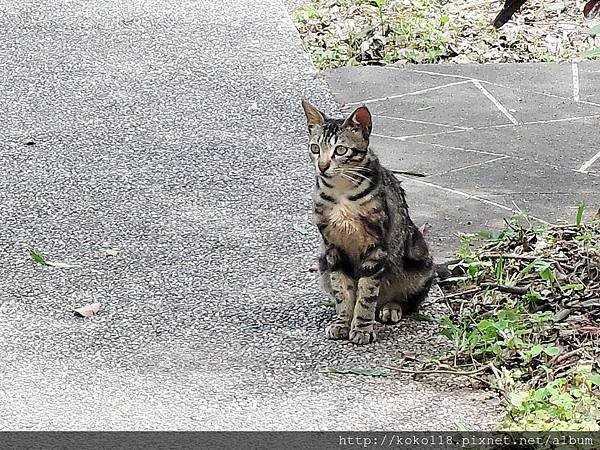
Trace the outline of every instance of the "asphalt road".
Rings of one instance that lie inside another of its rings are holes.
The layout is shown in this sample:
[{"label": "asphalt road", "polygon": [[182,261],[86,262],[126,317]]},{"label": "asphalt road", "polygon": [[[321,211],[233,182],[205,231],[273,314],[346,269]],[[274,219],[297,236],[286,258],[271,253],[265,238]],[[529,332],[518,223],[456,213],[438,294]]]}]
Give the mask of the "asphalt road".
[{"label": "asphalt road", "polygon": [[[375,367],[402,363],[402,353],[434,354],[442,344],[432,323],[411,321],[382,331],[382,342],[364,349],[325,340],[323,327],[333,318],[331,309],[317,306],[322,297],[313,276],[305,271],[317,251],[316,231],[310,226],[310,176],[300,99],[303,95],[330,111],[336,106],[312,67],[281,1],[70,1],[0,2],[0,209],[0,356],[0,429],[106,430],[113,429],[181,430],[276,429],[453,429],[459,423],[471,428],[487,427],[496,418],[487,394],[457,387],[444,380],[415,381],[404,376],[377,378],[322,374],[324,367]],[[94,301],[103,302],[101,314],[90,320],[74,317],[70,309]],[[67,269],[39,266],[28,255],[33,248],[49,259],[78,265]],[[118,256],[106,257],[101,248],[119,249]]]}]

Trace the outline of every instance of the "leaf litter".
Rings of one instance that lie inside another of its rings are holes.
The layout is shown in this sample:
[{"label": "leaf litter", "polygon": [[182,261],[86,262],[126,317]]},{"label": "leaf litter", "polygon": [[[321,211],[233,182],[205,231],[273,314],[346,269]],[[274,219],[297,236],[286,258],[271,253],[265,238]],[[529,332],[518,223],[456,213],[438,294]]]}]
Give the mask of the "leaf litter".
[{"label": "leaf litter", "polygon": [[445,374],[470,377],[474,381],[498,392],[506,409],[506,416],[501,426],[505,429],[600,430],[600,390],[597,383],[600,371],[600,210],[586,222],[584,215],[585,204],[581,204],[577,210],[574,224],[550,226],[533,224],[525,215],[517,215],[506,221],[506,228],[498,233],[478,233],[462,236],[456,263],[449,266],[451,277],[439,281],[439,289],[449,312],[440,322],[441,332],[452,345],[452,350],[436,358],[421,362],[416,370],[396,367],[389,369],[414,375]]},{"label": "leaf litter", "polygon": [[[585,2],[568,2],[561,0],[528,0],[505,26],[497,30],[490,23],[502,7],[502,3],[494,1],[460,0],[449,2],[437,0],[313,0],[296,9],[292,16],[307,49],[312,55],[317,67],[322,69],[346,66],[418,63],[487,63],[564,61],[579,57],[595,58],[597,53],[590,50],[600,47],[600,37],[587,31],[597,25],[600,18],[586,20],[584,13]],[[588,12],[587,17],[592,19],[593,15]],[[600,9],[600,1],[594,7]]]}]

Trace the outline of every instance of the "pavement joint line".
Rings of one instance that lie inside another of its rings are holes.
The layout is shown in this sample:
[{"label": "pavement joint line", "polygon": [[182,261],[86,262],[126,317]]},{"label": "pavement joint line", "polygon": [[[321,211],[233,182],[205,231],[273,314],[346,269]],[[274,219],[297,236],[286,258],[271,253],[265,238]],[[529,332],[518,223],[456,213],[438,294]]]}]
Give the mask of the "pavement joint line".
[{"label": "pavement joint line", "polygon": [[519,123],[509,112],[490,92],[485,89],[479,81],[473,80],[472,83],[474,85],[496,106],[498,110],[508,118],[514,125],[518,125]]},{"label": "pavement joint line", "polygon": [[[408,69],[408,71],[416,73],[420,73],[438,76],[445,77],[460,79],[466,80],[471,81],[477,80],[475,81],[486,82],[483,80],[478,80],[474,78],[470,77],[452,74],[448,74],[431,71],[416,69]],[[389,66],[383,66],[387,68],[394,70],[398,70],[402,71],[407,69],[402,69],[397,67]]]},{"label": "pavement joint line", "polygon": [[[492,162],[509,157],[522,161],[528,164],[532,164],[534,163],[538,165],[551,168],[553,170],[558,170],[562,169],[571,171],[588,176],[596,177],[600,177],[599,175],[588,171],[589,167],[598,159],[600,158],[600,154],[595,155],[591,160],[587,162],[579,169],[558,168],[550,164],[539,162],[532,162],[525,158],[502,154],[446,145],[437,143],[419,141],[417,140],[410,140],[410,142],[418,143],[418,144],[450,149],[499,157],[498,159],[486,161],[488,162]],[[410,138],[432,136],[454,133],[460,133],[468,131],[477,130],[482,128],[475,128],[477,129],[459,130],[453,130],[445,132],[430,134],[407,136],[400,137],[390,136],[374,133],[371,135],[377,137],[405,142]],[[508,124],[506,126],[514,126],[516,125]],[[555,121],[561,120],[560,118]],[[469,168],[468,166],[463,169]]]},{"label": "pavement joint line", "polygon": [[[414,69],[407,69],[411,72],[428,74],[437,76],[448,77],[458,79],[469,80],[473,82],[477,82],[507,89],[511,90],[515,90],[515,87],[508,86],[498,83],[493,82],[486,80],[470,77],[452,74],[447,74],[438,72]],[[533,94],[566,100],[574,100],[571,98],[557,95],[544,92],[536,91],[531,91]],[[591,102],[581,99],[575,102],[592,106],[600,107],[600,103]],[[385,66],[385,68],[396,70],[404,70],[396,67]]]},{"label": "pavement joint line", "polygon": [[598,151],[594,156],[587,161],[577,170],[575,171],[587,174],[588,173],[588,169],[599,159],[600,159],[600,151]]},{"label": "pavement joint line", "polygon": [[600,103],[592,102],[584,100],[580,100],[578,103],[589,105],[597,107],[600,107]]},{"label": "pavement joint line", "polygon": [[471,153],[475,153],[493,156],[498,157],[510,157],[510,155],[503,154],[472,149],[468,149],[460,147],[450,146],[442,144],[436,143],[431,143],[420,141],[411,141],[423,145],[430,145],[436,147],[444,148],[461,151]]},{"label": "pavement joint line", "polygon": [[[544,93],[545,92],[532,91],[533,95],[534,94],[565,100],[573,101],[573,99],[569,97],[562,96],[554,94]],[[577,103],[589,105],[597,107],[600,107],[600,103],[591,102],[586,100],[579,100]],[[509,87],[498,84],[493,83],[489,83],[496,86],[505,88],[509,89]]]},{"label": "pavement joint line", "polygon": [[398,136],[392,136],[374,133],[372,133],[372,136],[376,136],[384,138],[392,139],[402,141],[407,141],[405,140],[416,138],[442,135],[455,133],[459,133],[467,131],[471,131],[473,129],[455,129],[457,130],[452,130],[434,133],[428,133],[412,135]]},{"label": "pavement joint line", "polygon": [[573,99],[576,103],[580,101],[580,90],[579,75],[579,71],[577,62],[573,61],[571,67],[572,67],[573,89]]},{"label": "pavement joint line", "polygon": [[[484,198],[451,188],[439,185],[419,179],[413,178],[408,177],[400,175],[395,175],[398,177],[428,186],[433,188],[438,189],[464,197],[470,199],[478,201],[501,209],[507,211],[514,213],[522,213],[522,210],[515,204],[516,209],[511,208],[501,204]],[[537,217],[528,214],[528,217],[548,226],[552,226],[551,223]]]},{"label": "pavement joint line", "polygon": [[[462,129],[432,133],[427,133],[415,135],[397,136],[393,136],[377,135],[382,137],[386,137],[394,139],[405,140],[420,137],[436,136],[446,134],[450,134],[460,132],[467,132],[491,129],[513,127],[520,127],[526,125],[546,124],[553,123],[586,119],[599,118],[600,114],[593,114],[593,115],[569,117],[567,118],[553,119],[523,122],[517,124],[509,123],[476,127],[461,127]],[[452,125],[438,124],[430,122],[430,124],[449,127],[453,127]]]},{"label": "pavement joint line", "polygon": [[440,176],[448,174],[457,172],[468,169],[481,166],[498,161],[509,158],[511,158],[511,156],[506,155],[504,156],[499,156],[499,157],[484,161],[457,168],[448,170],[443,172],[433,174],[430,176]]},{"label": "pavement joint line", "polygon": [[364,100],[356,102],[348,102],[343,106],[348,106],[363,105],[383,101],[417,95],[442,89],[453,86],[465,84],[472,82],[469,80],[464,80],[458,82],[450,83],[442,85],[424,89],[417,91],[394,95],[387,96],[383,97]]},{"label": "pavement joint line", "polygon": [[454,125],[444,124],[434,122],[403,118],[401,117],[397,117],[380,114],[374,114],[373,117],[379,117],[394,120],[403,121],[422,124],[439,126],[449,128],[454,128],[458,130],[468,130],[472,128],[458,126]]},{"label": "pavement joint line", "polygon": [[[565,118],[553,119],[541,120],[522,122],[516,125],[512,124],[508,124],[494,125],[476,128],[474,130],[487,129],[498,128],[529,125],[555,123],[559,122],[572,121],[600,117],[600,114],[591,114],[593,115],[579,116],[569,117]],[[470,131],[469,129],[465,131]]]},{"label": "pavement joint line", "polygon": [[[500,157],[498,158],[486,161],[487,164],[501,159],[510,158],[514,158],[517,160],[522,161],[528,164],[536,164],[540,166],[548,167],[555,171],[562,170],[570,170],[584,175],[596,177],[599,176],[594,173],[587,172],[589,165],[584,173],[580,170],[570,169],[563,167],[557,167],[553,165],[536,161],[533,162],[525,158],[502,154],[482,151],[480,150],[469,149],[436,143],[432,143],[414,140],[413,142],[424,145],[428,145],[467,152],[471,152],[495,156]],[[591,161],[590,165],[598,159],[600,158],[600,152],[596,155],[587,163]],[[464,167],[466,170],[468,167]]]},{"label": "pavement joint line", "polygon": [[[545,92],[534,91],[529,92],[532,94],[565,100],[573,101],[573,99],[569,97],[562,96]],[[508,86],[501,84],[485,80],[477,79],[473,78],[473,81],[477,81],[484,84],[488,84],[497,87],[514,91],[515,89],[514,87]],[[593,106],[600,107],[600,103],[597,103],[584,100],[579,100],[577,103],[585,104]]]},{"label": "pavement joint line", "polygon": [[[564,170],[569,170],[589,176],[597,177],[594,173],[585,172],[581,172],[581,170],[570,169],[563,167],[557,167],[550,164],[537,161],[533,162],[525,158],[515,156],[500,154],[499,153],[487,152],[479,150],[469,149],[441,144],[437,143],[432,143],[420,141],[410,141],[424,145],[429,145],[438,147],[445,148],[467,152],[471,152],[495,156],[502,157],[510,157],[528,164],[536,164],[540,166],[548,167],[555,171]],[[596,155],[593,159],[592,163],[600,157],[600,155]],[[493,161],[489,159],[488,163]]]}]

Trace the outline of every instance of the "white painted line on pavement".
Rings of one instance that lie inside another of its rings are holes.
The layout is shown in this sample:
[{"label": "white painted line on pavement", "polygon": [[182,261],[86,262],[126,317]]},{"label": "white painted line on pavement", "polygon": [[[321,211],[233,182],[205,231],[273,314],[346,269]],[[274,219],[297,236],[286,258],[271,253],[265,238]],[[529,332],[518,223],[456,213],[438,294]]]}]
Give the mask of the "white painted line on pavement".
[{"label": "white painted line on pavement", "polygon": [[[568,97],[560,96],[558,95],[533,91],[534,94],[537,94],[549,97],[554,98],[565,100],[572,100],[572,98]],[[589,101],[583,100],[579,100],[578,104],[579,103],[593,106],[600,107],[600,103],[597,103]]]},{"label": "white painted line on pavement", "polygon": [[[488,130],[513,127],[520,127],[526,125],[546,124],[579,120],[600,118],[600,114],[595,114],[593,115],[581,116],[547,120],[543,120],[524,122],[517,124],[510,123],[477,127],[470,127],[470,128],[454,126],[456,129],[431,133],[427,133],[411,135],[397,136],[392,136],[375,133],[371,133],[374,136],[402,141],[406,141],[410,139],[425,137],[433,137],[443,135],[482,130]],[[391,119],[421,123],[421,121],[400,118],[396,118],[379,115],[375,115],[375,117],[385,117]],[[423,123],[448,127],[452,127],[453,126],[429,122],[423,122]]]},{"label": "white painted line on pavement", "polygon": [[435,136],[456,133],[461,133],[472,129],[456,129],[452,130],[434,133],[429,133],[412,135],[398,136],[392,136],[375,133],[371,133],[371,136],[374,136],[384,138],[397,140],[401,141],[405,141],[412,138]]},{"label": "white painted line on pavement", "polygon": [[471,128],[439,123],[427,121],[417,120],[391,116],[379,114],[374,114],[374,117],[379,117],[388,119],[408,122],[415,123],[431,125],[439,126],[448,128],[452,128],[460,130],[467,130]]},{"label": "white painted line on pavement", "polygon": [[600,117],[600,114],[592,114],[594,115],[579,116],[563,118],[555,119],[543,120],[524,122],[523,121],[522,125],[541,124],[545,124],[561,122],[565,122],[584,119],[596,118]]},{"label": "white painted line on pavement", "polygon": [[[522,212],[518,209],[516,210],[506,206],[493,201],[489,200],[464,192],[455,189],[449,188],[429,182],[420,179],[399,175],[395,175],[398,177],[438,189],[458,195],[463,197],[481,202],[514,213],[518,213]],[[534,216],[529,215],[527,216],[537,221],[546,225],[552,225],[552,224],[544,220]]]},{"label": "white painted line on pavement", "polygon": [[519,123],[508,111],[493,95],[482,86],[480,82],[476,80],[472,80],[472,82],[487,98],[493,102],[495,106],[499,109],[501,113],[505,115],[514,125],[518,125]]},{"label": "white painted line on pavement", "polygon": [[505,156],[499,156],[499,157],[484,161],[457,168],[438,173],[434,174],[432,174],[432,176],[434,175],[438,176],[461,171],[472,168],[481,166],[501,160],[506,159],[511,157],[507,155]]},{"label": "white painted line on pavement", "polygon": [[[498,87],[509,89],[514,89],[514,86],[508,86],[494,82],[489,82],[491,81],[476,78],[458,75],[441,73],[437,72],[423,70],[413,69],[403,69],[401,68],[388,66],[387,68],[398,70],[407,70],[411,72],[421,73],[440,76],[466,80],[483,84],[492,85]],[[543,96],[565,100],[572,100],[571,98],[539,91],[532,91],[531,93]],[[593,106],[600,107],[600,103],[591,102],[591,101],[582,100],[579,98],[577,102],[588,105]]]},{"label": "white painted line on pavement", "polygon": [[457,85],[465,84],[471,82],[471,80],[466,80],[458,82],[443,85],[425,89],[417,91],[400,94],[377,98],[370,99],[356,102],[345,103],[345,106],[362,105],[387,100],[400,98],[408,96],[420,95],[421,94],[438,90]]},{"label": "white painted line on pavement", "polygon": [[[420,73],[432,75],[436,76],[447,77],[466,80],[473,81],[477,79],[474,78],[460,75],[449,74],[431,71],[416,69],[409,69],[408,71],[416,73]],[[389,67],[390,69],[401,70],[407,70],[395,67]],[[481,80],[477,80],[478,81],[483,81]]]},{"label": "white painted line on pavement", "polygon": [[598,153],[594,155],[591,159],[585,162],[577,171],[583,173],[587,173],[588,169],[598,160],[600,159],[600,150]]},{"label": "white painted line on pavement", "polygon": [[460,147],[451,146],[435,143],[431,143],[420,141],[411,141],[424,145],[430,145],[435,147],[446,148],[466,152],[482,154],[494,156],[499,156],[506,157],[510,155],[508,155],[497,153],[478,150],[462,148]]},{"label": "white painted line on pavement", "polygon": [[577,62],[572,62],[573,87],[573,99],[576,103],[580,101],[580,91],[579,76],[579,72]]}]

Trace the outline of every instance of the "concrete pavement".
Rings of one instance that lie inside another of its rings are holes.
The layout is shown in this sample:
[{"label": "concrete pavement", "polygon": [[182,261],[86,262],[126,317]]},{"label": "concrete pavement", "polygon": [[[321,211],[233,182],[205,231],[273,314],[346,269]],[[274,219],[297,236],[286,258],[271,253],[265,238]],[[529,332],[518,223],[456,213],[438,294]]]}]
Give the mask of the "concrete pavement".
[{"label": "concrete pavement", "polygon": [[363,102],[375,113],[373,146],[385,164],[399,171],[418,171],[428,176],[420,178],[403,177],[415,221],[428,221],[432,226],[430,241],[439,257],[451,255],[457,245],[456,232],[493,231],[503,226],[504,219],[521,210],[544,223],[574,222],[577,206],[584,201],[591,216],[600,208],[600,150],[597,139],[600,122],[600,63],[580,62],[571,64],[424,65],[401,67],[368,67],[336,70],[328,73],[327,80],[336,99],[348,110]]},{"label": "concrete pavement", "polygon": [[[443,380],[417,382],[406,376],[375,378],[322,374],[324,367],[377,367],[403,363],[403,352],[429,356],[443,345],[432,323],[408,320],[399,327],[383,329],[380,343],[362,349],[325,340],[324,328],[333,316],[331,309],[316,306],[323,298],[312,275],[306,272],[317,251],[317,235],[310,223],[310,190],[312,185],[300,99],[304,95],[329,112],[337,108],[326,87],[315,74],[281,1],[100,1],[64,0],[52,1],[0,2],[0,107],[0,205],[4,216],[0,224],[0,429],[53,430],[147,430],[422,429],[485,428],[495,421],[494,404],[486,392],[476,392]],[[74,317],[69,309],[94,301],[103,302],[101,313],[90,321]],[[61,269],[36,265],[27,253],[33,248],[52,260],[78,264],[77,268]],[[101,250],[106,247],[120,249],[118,256],[106,257]],[[431,301],[424,311],[439,316],[440,312]]]}]

